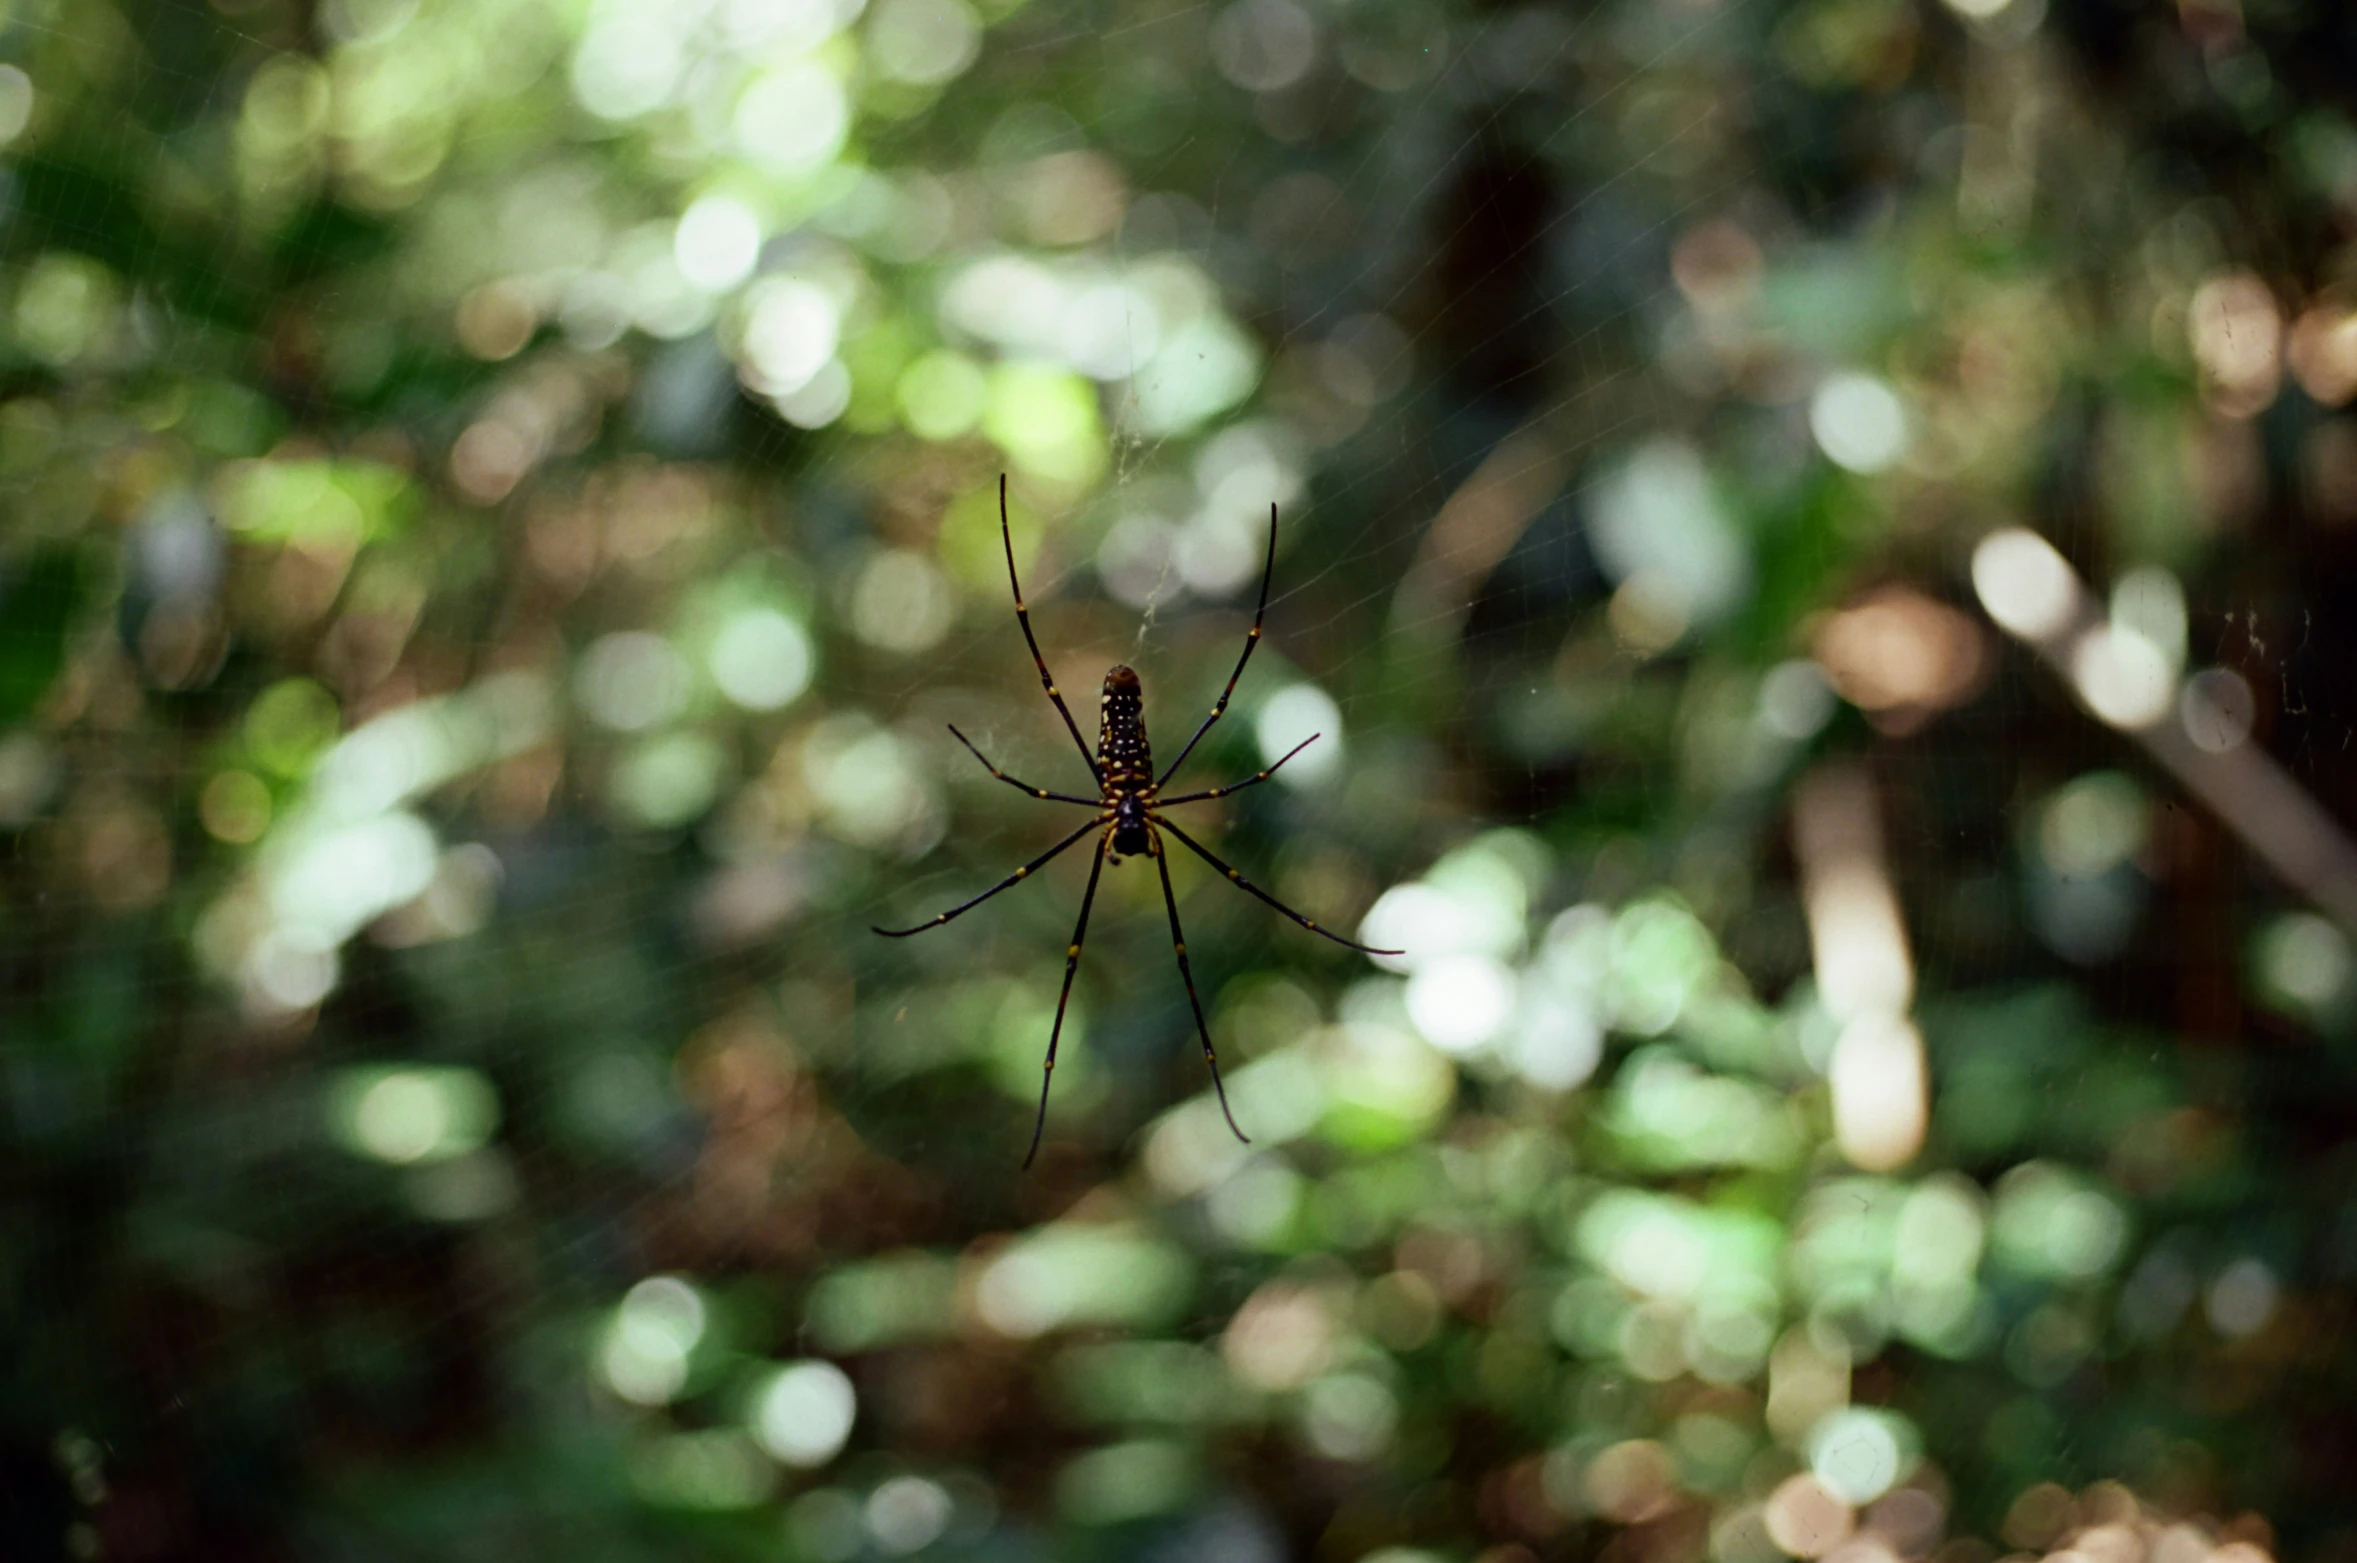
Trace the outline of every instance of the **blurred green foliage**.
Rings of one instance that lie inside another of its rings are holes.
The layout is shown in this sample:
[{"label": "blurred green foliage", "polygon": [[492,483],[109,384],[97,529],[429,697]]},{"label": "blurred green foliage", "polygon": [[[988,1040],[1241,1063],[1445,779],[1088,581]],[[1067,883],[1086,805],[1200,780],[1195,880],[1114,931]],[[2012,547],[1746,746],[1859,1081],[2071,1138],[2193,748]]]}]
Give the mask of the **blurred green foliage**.
[{"label": "blurred green foliage", "polygon": [[[2345,925],[2357,586],[2357,41],[2327,0],[1620,0],[1512,7],[1439,0],[13,0],[0,20],[0,1536],[9,1558],[853,1557],[1987,1563],[2003,1549],[2112,1563],[2346,1559],[2357,1552],[2352,930]],[[1210,787],[1323,735],[1275,780],[1201,816],[1220,851],[1290,904],[1408,954],[1369,964],[1172,864],[1244,1146],[1210,1098],[1149,872],[1108,873],[1066,1026],[1040,1168],[1018,1172],[1082,872],[1070,858],[945,933],[878,941],[1039,852],[1054,824],[967,761],[947,720],[1033,786],[1077,785],[1010,618],[996,516],[999,473],[1043,646],[1071,690],[1134,662],[1167,753],[1234,666],[1272,502],[1280,514],[1269,635],[1186,779]],[[2255,865],[2289,776],[2314,907]]]}]

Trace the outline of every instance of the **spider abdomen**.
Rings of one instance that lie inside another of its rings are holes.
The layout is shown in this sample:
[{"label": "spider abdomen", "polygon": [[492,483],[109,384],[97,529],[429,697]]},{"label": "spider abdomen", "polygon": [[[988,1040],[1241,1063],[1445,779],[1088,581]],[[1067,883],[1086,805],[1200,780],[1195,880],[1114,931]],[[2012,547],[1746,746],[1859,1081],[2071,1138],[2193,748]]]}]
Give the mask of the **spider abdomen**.
[{"label": "spider abdomen", "polygon": [[1153,797],[1154,777],[1150,743],[1143,716],[1142,687],[1138,675],[1129,667],[1116,665],[1105,676],[1101,704],[1099,759],[1105,801],[1114,813],[1112,849],[1116,855],[1145,855],[1152,849],[1146,814]]}]

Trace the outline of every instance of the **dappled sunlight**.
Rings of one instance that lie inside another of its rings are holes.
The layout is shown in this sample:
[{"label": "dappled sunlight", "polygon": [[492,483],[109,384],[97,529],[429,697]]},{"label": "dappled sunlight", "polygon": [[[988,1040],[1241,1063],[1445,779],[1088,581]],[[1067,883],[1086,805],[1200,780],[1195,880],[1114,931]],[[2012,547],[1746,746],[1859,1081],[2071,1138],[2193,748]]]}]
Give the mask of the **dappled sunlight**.
[{"label": "dappled sunlight", "polygon": [[2071,566],[2045,540],[2023,529],[2003,529],[1985,536],[1973,555],[1973,581],[1987,611],[2001,626],[2029,643],[2068,683],[2083,706],[2100,721],[2136,740],[2263,859],[2281,880],[2352,926],[2357,926],[2357,849],[2341,826],[2271,759],[2235,738],[2237,696],[2234,684],[2218,677],[2179,684],[2181,601],[2165,586],[2124,587],[2111,619],[2092,602]]},{"label": "dappled sunlight", "polygon": [[1889,730],[1906,731],[1927,716],[1960,703],[1977,693],[1991,671],[1982,631],[1962,613],[1905,588],[1887,586],[1828,616],[1815,636],[1816,663],[1844,699],[1872,714]]}]

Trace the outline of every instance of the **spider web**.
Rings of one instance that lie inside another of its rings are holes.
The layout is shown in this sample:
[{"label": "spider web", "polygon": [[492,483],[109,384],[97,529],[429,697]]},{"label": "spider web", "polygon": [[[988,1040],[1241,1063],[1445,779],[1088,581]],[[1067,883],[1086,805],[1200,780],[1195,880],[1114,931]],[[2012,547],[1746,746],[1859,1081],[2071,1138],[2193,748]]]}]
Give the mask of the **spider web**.
[{"label": "spider web", "polygon": [[[1443,251],[1460,241],[1480,214],[1457,215],[1432,209],[1464,158],[1473,155],[1499,128],[1513,94],[1489,92],[1465,82],[1494,22],[1487,25],[1429,81],[1401,95],[1412,105],[1381,133],[1344,152],[1334,189],[1338,203],[1391,215],[1365,261],[1332,267],[1314,283],[1284,278],[1260,290],[1259,313],[1273,336],[1272,358],[1316,339],[1343,317],[1394,317],[1433,287],[1433,267],[1410,253],[1409,235]],[[1397,560],[1410,541],[1409,532],[1485,452],[1476,445],[1432,465],[1432,453],[1379,433],[1318,458],[1309,518],[1280,519],[1280,578],[1269,608],[1270,645],[1280,656],[1286,644],[1347,636],[1364,640],[1396,596]],[[1553,328],[1555,311],[1595,293],[1597,282],[1616,268],[1657,261],[1677,221],[1722,202],[1743,181],[1732,176],[1680,201],[1595,253],[1577,256],[1569,279],[1534,288],[1519,310],[1428,368],[1430,326],[1402,333],[1402,353],[1414,361],[1418,380],[1448,382],[1508,333]],[[1409,658],[1385,669],[1385,693],[1416,697],[1455,678],[1448,631],[1461,624],[1472,604],[1460,602],[1405,607],[1389,617],[1388,629],[1412,645]],[[1554,151],[1612,105],[1645,70],[1689,47],[1710,23],[1700,14],[1680,19],[1644,60],[1582,102],[1550,133],[1507,154],[1507,165],[1526,174],[1545,166]],[[968,729],[994,758],[1038,785],[1065,786],[1070,766],[1035,718],[1012,714]],[[1497,268],[1543,264],[1542,252],[1626,177],[1641,172],[1653,154],[1648,151],[1557,208],[1494,262]],[[1624,383],[1643,380],[1643,370],[1627,362],[1575,373],[1570,384],[1535,391],[1525,419],[1531,424],[1603,401]],[[1563,336],[1554,356],[1573,364],[1615,329],[1626,329],[1675,292],[1667,281],[1620,298]],[[1129,430],[1117,435],[1116,468],[1107,487],[1107,501],[1116,506],[1143,474],[1168,465],[1174,441]],[[1453,112],[1464,118],[1453,149],[1402,179],[1396,165],[1415,161],[1395,155],[1399,143],[1418,138],[1422,119]],[[1167,560],[1140,610],[1128,657],[1152,664],[1162,605],[1176,583]],[[1569,26],[1527,73],[1535,83],[1569,60],[1606,25],[1600,12]],[[1263,704],[1252,687],[1291,678],[1264,649],[1244,676],[1229,727],[1242,726]],[[1224,231],[1230,205],[1249,206],[1249,201],[1223,199],[1224,170],[1188,181],[1187,195],[1201,199],[1210,235]],[[1150,954],[1114,954],[1108,964],[1127,974],[1115,984],[1124,1012],[1141,1003],[1139,975],[1152,968]],[[942,662],[961,668],[1005,645],[1003,630],[984,629],[956,641]],[[1024,935],[1045,943],[1084,871],[1068,861],[1060,906],[1028,915]],[[1213,690],[1230,663],[1216,635],[1203,637],[1196,682]],[[1647,416],[1641,406],[1584,431],[1601,452]],[[1087,688],[1087,669],[1112,653],[1076,657],[1069,651],[1048,653],[1066,688],[1074,687],[1071,664],[1080,664],[1077,687]],[[1014,41],[1016,54],[1070,48],[1080,40],[1073,34]],[[1027,585],[1036,625],[1048,616],[1035,605],[1055,600],[1054,577]],[[1150,1031],[1185,1033],[1184,1013],[1164,1002]],[[1264,735],[1256,759],[1265,764],[1308,733],[1301,731],[1281,743]],[[1130,901],[1128,916],[1159,932],[1148,896]],[[1337,692],[1345,718],[1364,695],[1347,680]],[[1182,165],[1193,149],[1183,140],[1160,160],[1167,168]],[[960,897],[928,876],[914,882],[943,901]],[[1152,190],[1162,169],[1150,165],[1138,173],[1140,186]],[[1673,146],[1696,126],[1693,122],[1674,128],[1664,147]],[[1191,717],[1163,735],[1166,744],[1193,728]],[[1103,950],[1104,916],[1099,912],[1093,948]],[[1593,568],[1577,558],[1554,569],[1575,572]],[[1295,622],[1306,604],[1319,616],[1304,627]],[[1230,760],[1230,772],[1251,769],[1250,760]],[[1484,570],[1464,585],[1479,589],[1488,575]],[[1116,396],[1116,416],[1135,403]],[[1224,747],[1235,755],[1238,739],[1228,733]],[[1418,419],[1413,407],[1400,410],[1403,421]],[[1353,460],[1368,445],[1372,463]],[[1500,475],[1509,480],[1522,474],[1511,467]],[[1439,638],[1439,648],[1412,644]],[[1228,778],[1204,776],[1189,785]],[[1361,562],[1348,570],[1338,560]],[[1251,582],[1238,595],[1249,600]]]}]

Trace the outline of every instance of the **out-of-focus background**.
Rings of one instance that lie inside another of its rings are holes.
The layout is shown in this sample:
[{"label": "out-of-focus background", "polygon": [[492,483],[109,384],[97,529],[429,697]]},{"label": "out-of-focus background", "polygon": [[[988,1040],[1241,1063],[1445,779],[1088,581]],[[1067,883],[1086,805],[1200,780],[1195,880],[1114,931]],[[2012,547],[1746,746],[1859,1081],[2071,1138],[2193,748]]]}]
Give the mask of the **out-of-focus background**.
[{"label": "out-of-focus background", "polygon": [[[1902,1563],[2344,1563],[2357,1553],[2357,966],[2357,34],[2335,0],[10,0],[0,43],[0,1552],[102,1559],[1117,1559],[1347,1563]],[[1191,829],[1304,914],[1406,954],[1372,961],[1305,934],[1186,856],[1172,867],[1244,1147],[1218,1120],[1148,867],[1107,871],[1073,998],[1038,1167],[1019,1172],[1086,852],[921,940],[877,939],[987,886],[1075,821],[990,779],[945,724],[1034,787],[1088,789],[1013,624],[995,503],[1002,471],[1038,635],[1086,724],[1106,665],[1136,665],[1165,757],[1210,704],[1244,642],[1272,501],[1280,517],[1266,639],[1182,783],[1230,782],[1321,731],[1276,781],[1190,811]]]}]

